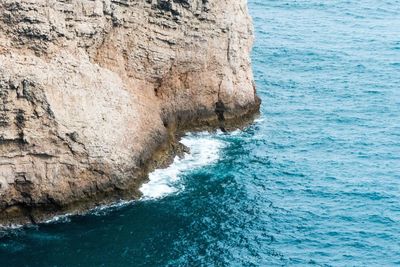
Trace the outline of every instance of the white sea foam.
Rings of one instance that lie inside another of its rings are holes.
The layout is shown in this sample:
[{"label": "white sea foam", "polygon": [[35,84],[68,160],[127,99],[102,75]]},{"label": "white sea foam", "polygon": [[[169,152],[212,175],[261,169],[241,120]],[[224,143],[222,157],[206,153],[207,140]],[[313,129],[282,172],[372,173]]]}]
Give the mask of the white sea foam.
[{"label": "white sea foam", "polygon": [[17,230],[24,227],[24,225],[20,224],[12,224],[8,225],[0,225],[0,233],[1,235],[1,231],[4,230]]},{"label": "white sea foam", "polygon": [[183,158],[176,157],[172,165],[165,169],[158,169],[149,174],[149,182],[143,185],[140,190],[143,194],[143,199],[154,199],[161,198],[167,195],[178,192],[184,189],[184,185],[180,182],[180,178],[183,173],[189,171],[208,165],[215,162],[219,159],[221,150],[225,144],[223,141],[217,139],[210,133],[202,132],[204,133],[190,134],[182,138],[181,142],[190,149],[190,153],[185,154]]},{"label": "white sea foam", "polygon": [[265,121],[265,118],[264,117],[260,117],[256,119],[255,118],[254,123],[260,123]]},{"label": "white sea foam", "polygon": [[59,223],[63,223],[70,222],[71,220],[71,218],[69,218],[75,214],[69,213],[67,213],[67,214],[55,216],[43,222],[45,224]]}]

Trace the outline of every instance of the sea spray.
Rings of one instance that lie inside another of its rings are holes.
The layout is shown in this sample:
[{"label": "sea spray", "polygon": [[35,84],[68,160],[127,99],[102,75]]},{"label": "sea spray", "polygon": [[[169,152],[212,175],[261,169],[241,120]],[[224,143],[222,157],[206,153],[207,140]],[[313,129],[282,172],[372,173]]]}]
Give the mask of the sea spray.
[{"label": "sea spray", "polygon": [[143,185],[140,190],[143,194],[143,199],[155,199],[164,197],[170,194],[176,193],[184,189],[184,186],[181,182],[181,176],[184,172],[191,171],[218,161],[221,149],[226,145],[223,141],[216,138],[216,135],[205,132],[194,134],[189,134],[182,138],[181,142],[190,149],[190,153],[186,153],[183,158],[176,157],[172,165],[164,169],[158,169],[149,174],[149,182]]}]

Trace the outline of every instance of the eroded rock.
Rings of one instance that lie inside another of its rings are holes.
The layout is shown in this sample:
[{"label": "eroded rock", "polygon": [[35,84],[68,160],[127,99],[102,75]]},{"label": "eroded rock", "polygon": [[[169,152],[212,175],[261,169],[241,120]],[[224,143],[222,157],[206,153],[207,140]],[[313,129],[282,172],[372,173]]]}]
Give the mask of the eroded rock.
[{"label": "eroded rock", "polygon": [[255,94],[249,55],[252,43],[252,27],[245,0],[226,1],[188,0],[66,0],[0,0],[0,224],[37,222],[55,214],[73,210],[85,209],[97,204],[122,198],[134,198],[139,196],[138,187],[144,180],[149,169],[169,161],[176,146],[174,138],[177,130],[205,124],[219,126],[215,105],[219,100],[224,102],[223,119],[240,118],[258,109],[259,101]]}]

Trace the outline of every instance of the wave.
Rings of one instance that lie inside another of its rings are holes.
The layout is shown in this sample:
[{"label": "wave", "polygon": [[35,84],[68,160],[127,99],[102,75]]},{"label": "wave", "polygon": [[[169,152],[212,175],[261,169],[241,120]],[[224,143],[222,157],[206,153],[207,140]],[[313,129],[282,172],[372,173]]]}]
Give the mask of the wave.
[{"label": "wave", "polygon": [[177,193],[185,189],[181,180],[182,174],[216,162],[220,157],[220,151],[226,145],[223,141],[214,137],[220,133],[214,134],[206,132],[200,132],[202,133],[188,134],[180,140],[181,142],[190,149],[190,153],[186,153],[183,158],[175,157],[174,162],[168,167],[164,169],[158,169],[149,174],[149,182],[143,185],[140,189],[143,195],[142,199],[146,200],[149,199],[158,199],[174,193]]}]

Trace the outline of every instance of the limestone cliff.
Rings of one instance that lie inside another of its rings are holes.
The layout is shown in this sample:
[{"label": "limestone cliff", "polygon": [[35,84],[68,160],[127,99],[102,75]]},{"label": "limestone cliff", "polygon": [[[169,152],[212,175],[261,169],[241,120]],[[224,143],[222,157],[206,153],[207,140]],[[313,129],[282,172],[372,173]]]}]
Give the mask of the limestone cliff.
[{"label": "limestone cliff", "polygon": [[199,125],[216,124],[215,103],[220,99],[226,107],[225,118],[241,118],[256,111],[259,103],[255,93],[249,55],[252,43],[252,25],[248,13],[246,0],[0,0],[0,224],[35,222],[58,213],[76,209],[84,209],[103,202],[128,197],[138,197],[138,186],[143,180],[148,169],[162,161],[163,156],[177,146],[172,141],[175,130]]}]

